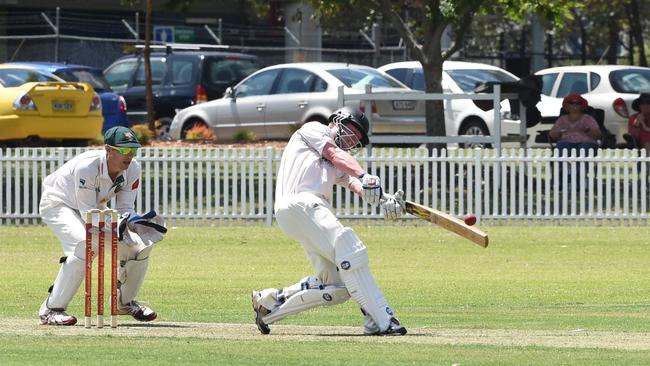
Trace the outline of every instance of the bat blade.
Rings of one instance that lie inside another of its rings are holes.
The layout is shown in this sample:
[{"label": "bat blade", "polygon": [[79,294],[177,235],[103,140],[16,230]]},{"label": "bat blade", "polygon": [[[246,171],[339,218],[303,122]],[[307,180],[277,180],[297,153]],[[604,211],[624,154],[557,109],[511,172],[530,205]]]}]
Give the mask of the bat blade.
[{"label": "bat blade", "polygon": [[421,219],[431,222],[447,230],[455,233],[467,239],[484,248],[488,246],[488,235],[479,229],[468,225],[457,218],[441,211],[406,200],[405,202],[405,210],[410,214]]}]

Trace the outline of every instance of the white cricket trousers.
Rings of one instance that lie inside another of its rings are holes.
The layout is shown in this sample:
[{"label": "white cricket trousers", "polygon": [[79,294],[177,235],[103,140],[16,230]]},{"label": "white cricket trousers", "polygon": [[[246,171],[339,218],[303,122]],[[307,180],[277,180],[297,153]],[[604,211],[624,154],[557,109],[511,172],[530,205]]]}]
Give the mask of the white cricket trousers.
[{"label": "white cricket trousers", "polygon": [[305,192],[285,197],[283,201],[276,203],[276,220],[280,228],[291,238],[301,243],[316,275],[320,278],[324,285],[344,285],[337,270],[335,258],[334,242],[339,233],[344,227],[335,215],[329,203],[315,194]]},{"label": "white cricket trousers", "polygon": [[[40,212],[43,222],[52,230],[59,240],[65,257],[75,255],[81,259],[85,259],[85,228],[85,222],[80,216],[78,211],[60,203],[55,203],[43,200],[40,204]],[[80,247],[75,254],[75,248]]]}]

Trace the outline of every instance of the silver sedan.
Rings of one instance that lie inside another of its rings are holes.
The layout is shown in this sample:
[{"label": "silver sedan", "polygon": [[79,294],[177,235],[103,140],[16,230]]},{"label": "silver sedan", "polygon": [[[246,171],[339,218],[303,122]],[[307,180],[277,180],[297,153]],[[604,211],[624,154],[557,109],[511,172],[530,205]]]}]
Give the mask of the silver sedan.
[{"label": "silver sedan", "polygon": [[[257,71],[226,92],[223,98],[185,108],[177,113],[171,125],[170,134],[174,139],[184,139],[188,130],[197,125],[204,125],[212,128],[218,141],[231,141],[242,130],[254,133],[258,139],[287,139],[299,126],[308,121],[319,121],[325,124],[328,116],[339,107],[338,88],[342,86],[345,94],[363,94],[367,85],[371,85],[373,93],[396,93],[421,94],[421,92],[412,90],[387,74],[367,66],[342,63],[292,63],[272,66]],[[345,105],[358,106],[367,113],[372,113],[372,132],[376,134],[396,133],[403,134],[424,134],[424,103],[410,100],[386,100],[373,102],[367,107],[358,101],[346,101]]]}]

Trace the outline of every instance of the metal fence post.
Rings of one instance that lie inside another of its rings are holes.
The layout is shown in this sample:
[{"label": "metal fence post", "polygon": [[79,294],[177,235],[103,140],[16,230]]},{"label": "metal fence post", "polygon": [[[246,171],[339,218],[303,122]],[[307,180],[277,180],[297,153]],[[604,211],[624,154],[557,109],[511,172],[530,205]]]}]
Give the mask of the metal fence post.
[{"label": "metal fence post", "polygon": [[266,161],[266,170],[265,172],[266,176],[266,222],[267,226],[271,226],[273,218],[273,201],[272,197],[273,191],[273,167],[274,149],[271,147],[267,147],[266,152],[267,152]]}]

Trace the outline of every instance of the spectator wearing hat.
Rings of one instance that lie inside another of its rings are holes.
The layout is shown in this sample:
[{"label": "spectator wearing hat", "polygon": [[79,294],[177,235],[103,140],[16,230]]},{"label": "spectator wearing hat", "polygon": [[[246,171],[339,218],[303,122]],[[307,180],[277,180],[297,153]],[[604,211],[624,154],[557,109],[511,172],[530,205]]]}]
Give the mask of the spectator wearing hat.
[{"label": "spectator wearing hat", "polygon": [[569,94],[563,99],[562,108],[566,113],[557,119],[549,134],[552,140],[557,142],[556,147],[562,151],[574,149],[578,150],[583,149],[587,150],[599,148],[597,140],[601,138],[601,132],[597,122],[593,117],[585,113],[588,108],[588,103],[583,97],[578,94]]},{"label": "spectator wearing hat", "polygon": [[635,139],[639,146],[647,151],[650,151],[650,93],[643,93],[632,102],[632,108],[638,112],[630,116],[628,122],[628,133]]}]

